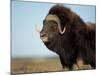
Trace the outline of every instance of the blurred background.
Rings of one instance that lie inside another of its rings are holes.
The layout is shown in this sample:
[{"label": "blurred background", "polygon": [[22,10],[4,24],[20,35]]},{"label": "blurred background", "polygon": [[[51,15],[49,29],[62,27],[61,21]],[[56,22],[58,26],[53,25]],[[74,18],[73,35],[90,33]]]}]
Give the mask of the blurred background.
[{"label": "blurred background", "polygon": [[[12,67],[12,72],[16,73],[19,72],[25,73],[28,72],[36,72],[53,71],[57,71],[61,70],[61,66],[58,55],[55,53],[46,48],[46,47],[41,40],[40,37],[39,33],[36,30],[37,27],[40,31],[42,28],[43,24],[43,20],[46,16],[50,8],[56,4],[50,3],[32,2],[26,1],[22,1],[12,0],[11,5],[11,21],[12,19],[11,26],[11,49]],[[95,22],[96,15],[95,6],[85,5],[77,5],[65,4],[63,5],[69,8],[76,13],[86,22],[90,22],[95,23],[96,21]],[[46,67],[43,71],[43,69],[44,65]],[[40,67],[35,67],[38,65]],[[54,63],[53,64],[53,65],[50,64]],[[25,65],[29,64],[28,65],[28,66]],[[47,69],[48,66],[49,69]],[[40,64],[41,63],[43,64]]]}]

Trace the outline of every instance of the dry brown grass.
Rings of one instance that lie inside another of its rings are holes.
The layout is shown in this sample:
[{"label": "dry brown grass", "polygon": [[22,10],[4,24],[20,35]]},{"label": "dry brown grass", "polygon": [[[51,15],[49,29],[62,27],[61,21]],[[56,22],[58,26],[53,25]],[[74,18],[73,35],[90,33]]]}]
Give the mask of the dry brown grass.
[{"label": "dry brown grass", "polygon": [[[22,59],[12,59],[11,64],[11,74],[15,74],[13,75],[18,74],[29,73],[33,73],[48,72],[63,71],[67,71],[68,69],[69,68],[63,69],[62,68],[59,58],[53,58],[39,59],[26,59],[20,58]],[[82,61],[79,61],[79,65],[81,70],[84,69],[92,69],[88,67],[90,66],[88,65],[84,65],[81,63],[80,62]],[[75,65],[73,68],[73,70],[78,70],[78,67]]]},{"label": "dry brown grass", "polygon": [[33,73],[36,72],[34,73],[39,72],[46,72],[57,71],[61,71],[62,69],[61,64],[59,60],[60,59],[55,58],[57,59],[29,59],[31,60],[27,59],[14,59],[12,60],[11,69],[11,73],[13,74],[26,73]]}]

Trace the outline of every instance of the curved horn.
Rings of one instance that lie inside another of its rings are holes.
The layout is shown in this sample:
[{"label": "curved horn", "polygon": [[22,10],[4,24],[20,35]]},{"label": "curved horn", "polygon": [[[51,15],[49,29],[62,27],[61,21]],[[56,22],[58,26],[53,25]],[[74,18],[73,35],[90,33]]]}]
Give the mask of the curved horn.
[{"label": "curved horn", "polygon": [[60,19],[55,15],[50,14],[46,17],[46,21],[48,21],[52,20],[57,22],[59,31],[60,34],[64,34],[66,30],[66,27],[64,27],[63,31],[61,28]]}]

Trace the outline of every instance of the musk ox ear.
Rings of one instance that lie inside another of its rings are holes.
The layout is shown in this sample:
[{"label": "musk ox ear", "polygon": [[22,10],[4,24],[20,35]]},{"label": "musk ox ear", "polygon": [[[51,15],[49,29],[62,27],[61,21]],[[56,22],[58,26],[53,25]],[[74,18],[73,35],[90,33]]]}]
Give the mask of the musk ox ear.
[{"label": "musk ox ear", "polygon": [[66,27],[62,28],[64,29],[62,31],[61,24],[59,17],[55,15],[50,14],[46,16],[46,21],[55,21],[57,23],[59,32],[61,35],[65,33],[66,29]]}]

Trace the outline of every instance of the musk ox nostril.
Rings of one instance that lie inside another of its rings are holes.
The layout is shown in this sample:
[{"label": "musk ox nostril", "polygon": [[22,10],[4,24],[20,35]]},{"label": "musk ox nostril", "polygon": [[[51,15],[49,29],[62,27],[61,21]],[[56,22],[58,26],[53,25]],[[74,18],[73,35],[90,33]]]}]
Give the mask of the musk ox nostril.
[{"label": "musk ox nostril", "polygon": [[40,33],[40,37],[45,37],[47,35],[44,33]]},{"label": "musk ox nostril", "polygon": [[43,42],[48,42],[48,38],[46,33],[40,33],[40,37]]}]

